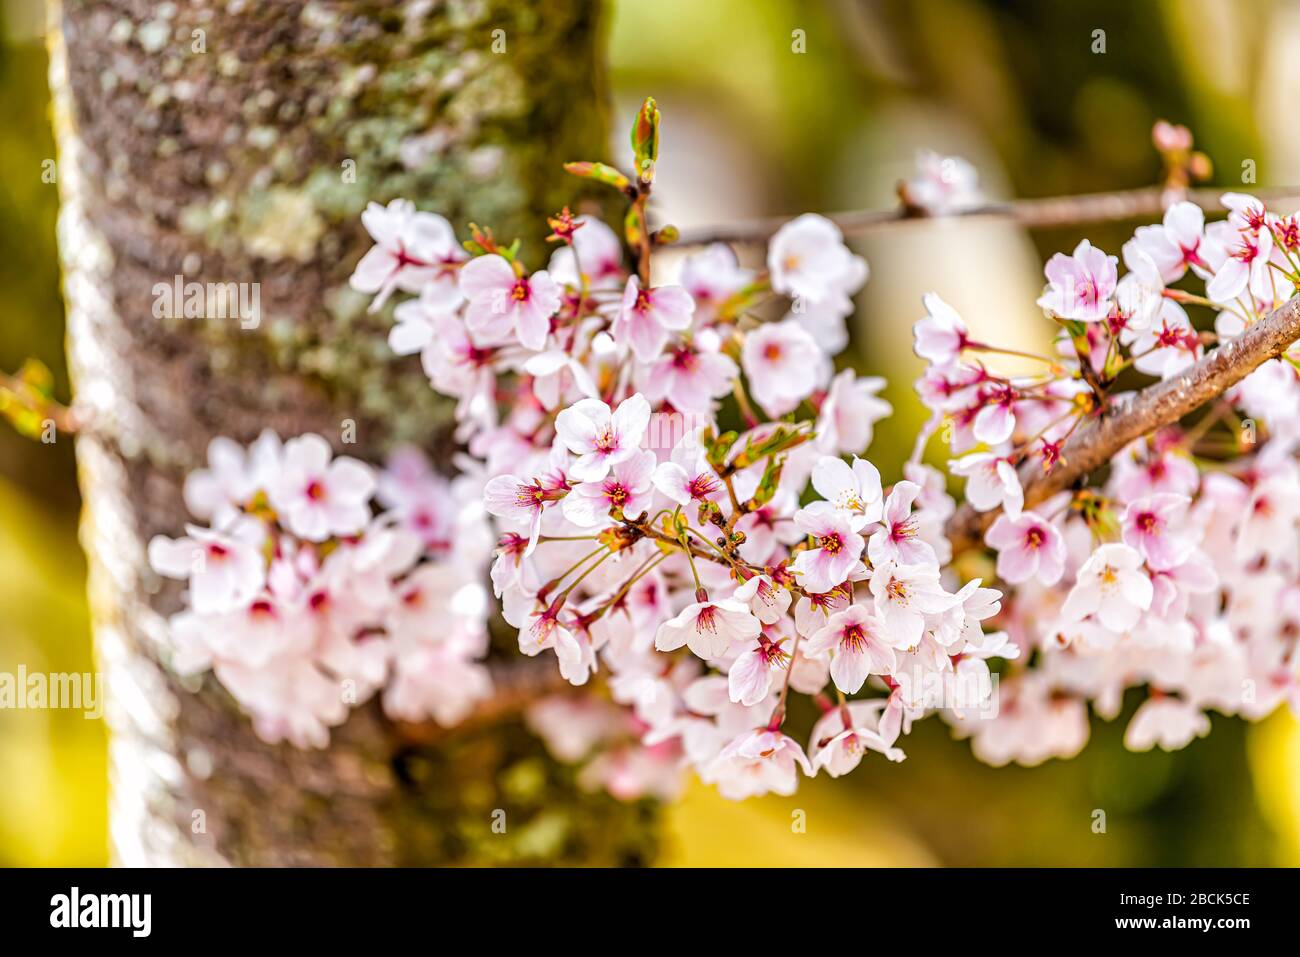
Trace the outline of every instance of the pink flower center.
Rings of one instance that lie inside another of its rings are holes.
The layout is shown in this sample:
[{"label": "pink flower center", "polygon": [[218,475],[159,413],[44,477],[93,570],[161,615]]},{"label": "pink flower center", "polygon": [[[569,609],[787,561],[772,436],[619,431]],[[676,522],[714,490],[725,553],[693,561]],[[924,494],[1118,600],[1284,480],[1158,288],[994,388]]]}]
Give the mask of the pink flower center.
[{"label": "pink flower center", "polygon": [[322,501],[325,497],[325,490],[323,484],[317,480],[311,480],[304,491],[307,498],[313,501]]},{"label": "pink flower center", "polygon": [[703,605],[700,610],[696,620],[696,630],[699,632],[707,632],[714,635],[717,631],[716,608],[712,605]]},{"label": "pink flower center", "polygon": [[861,626],[857,624],[853,624],[844,629],[841,639],[841,644],[846,650],[859,653],[865,650],[866,644],[866,636]]}]

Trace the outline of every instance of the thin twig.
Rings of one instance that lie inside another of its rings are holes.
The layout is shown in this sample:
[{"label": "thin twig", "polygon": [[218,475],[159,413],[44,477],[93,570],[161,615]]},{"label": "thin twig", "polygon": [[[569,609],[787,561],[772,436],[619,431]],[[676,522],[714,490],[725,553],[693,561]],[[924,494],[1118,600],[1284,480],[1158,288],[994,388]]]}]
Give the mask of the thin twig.
[{"label": "thin twig", "polygon": [[[1020,466],[1020,476],[1024,489],[1024,507],[1028,509],[1070,486],[1107,462],[1127,444],[1159,428],[1178,422],[1183,416],[1219,396],[1266,361],[1281,356],[1300,336],[1300,297],[1293,298],[1236,337],[1219,346],[1181,374],[1138,391],[1110,398],[1107,409],[1081,425],[1063,447],[1061,459],[1050,473],[1044,474],[1040,465],[1028,460]],[[977,546],[997,512],[977,513],[967,503],[951,517],[947,530],[954,552]]]},{"label": "thin twig", "polygon": [[[1028,228],[1052,228],[1106,222],[1122,222],[1163,214],[1168,198],[1163,187],[1147,187],[1130,190],[1068,196],[1028,199],[986,204],[934,217],[927,216],[923,211],[902,207],[891,209],[846,211],[826,215],[848,236],[919,219],[985,216],[1010,219]],[[730,224],[683,229],[674,246],[699,246],[715,242],[748,243],[765,243],[791,216],[778,216],[742,221]],[[1300,185],[1249,190],[1252,194],[1267,202],[1278,203],[1293,200],[1300,205]],[[1207,210],[1221,210],[1220,198],[1227,188],[1198,188],[1187,192],[1184,197]]]}]

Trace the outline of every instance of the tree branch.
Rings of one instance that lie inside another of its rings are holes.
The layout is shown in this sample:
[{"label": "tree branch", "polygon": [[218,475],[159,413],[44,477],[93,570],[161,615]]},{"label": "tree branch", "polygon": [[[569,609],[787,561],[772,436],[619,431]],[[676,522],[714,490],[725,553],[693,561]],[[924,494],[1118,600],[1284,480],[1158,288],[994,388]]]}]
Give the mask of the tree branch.
[{"label": "tree branch", "polygon": [[[1166,190],[1160,186],[1130,190],[1069,196],[1026,199],[987,204],[931,218],[922,211],[903,207],[893,209],[848,211],[826,215],[847,235],[861,234],[876,228],[919,219],[987,216],[1010,219],[1028,228],[1050,228],[1106,222],[1122,222],[1162,214],[1167,203]],[[765,243],[791,216],[776,216],[719,225],[684,229],[674,247],[707,245],[714,242]],[[1227,190],[1223,188],[1201,188],[1188,191],[1183,197],[1207,210],[1220,210],[1219,197]],[[1291,199],[1300,204],[1300,186],[1253,190],[1251,194],[1275,203]]]},{"label": "tree branch", "polygon": [[[1061,461],[1047,475],[1031,460],[1021,465],[1020,476],[1025,495],[1024,508],[1030,508],[1073,484],[1107,462],[1128,443],[1160,427],[1176,423],[1181,417],[1222,394],[1269,359],[1277,358],[1300,337],[1300,297],[1293,298],[1231,340],[1225,342],[1182,373],[1134,393],[1123,394],[1111,400],[1106,410],[1081,425],[1063,448]],[[947,531],[955,552],[980,545],[983,533],[998,512],[976,513],[967,503],[950,518]]]}]

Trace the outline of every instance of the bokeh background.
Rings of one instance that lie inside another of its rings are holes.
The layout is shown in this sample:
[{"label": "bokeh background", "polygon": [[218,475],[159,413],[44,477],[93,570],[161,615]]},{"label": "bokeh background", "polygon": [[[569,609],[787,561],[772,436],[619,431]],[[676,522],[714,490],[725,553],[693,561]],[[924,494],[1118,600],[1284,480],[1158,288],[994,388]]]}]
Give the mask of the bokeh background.
[{"label": "bokeh background", "polygon": [[[1262,185],[1300,184],[1300,128],[1290,116],[1293,90],[1300,89],[1300,3],[1286,0],[1096,0],[1086,5],[1017,0],[707,0],[611,0],[610,51],[616,117],[630,116],[644,95],[655,95],[665,118],[657,193],[662,217],[685,227],[759,215],[894,205],[894,184],[909,174],[921,147],[962,154],[976,164],[991,197],[1042,196],[1149,185],[1160,173],[1149,132],[1157,117],[1187,124],[1215,164],[1214,184],[1238,188],[1248,160]],[[1091,744],[1078,759],[1031,768],[987,769],[936,720],[924,722],[906,742],[909,760],[898,766],[872,758],[844,782],[807,781],[798,796],[731,804],[697,784],[669,812],[665,865],[1300,865],[1300,725],[1285,713],[1254,727],[1215,715],[1213,734],[1178,753],[1128,754],[1120,741],[1135,699],[1118,722],[1094,721]],[[894,225],[857,241],[874,274],[859,301],[848,364],[889,377],[896,416],[880,426],[871,453],[888,479],[896,477],[921,414],[909,386],[919,370],[909,348],[921,292],[933,288],[960,309],[980,336],[1030,343],[1046,334],[1034,304],[1044,258],[1082,238],[1081,230],[1027,232],[1003,221],[969,220]],[[42,162],[53,157],[40,0],[0,0],[0,369],[11,373],[30,355],[55,370],[58,395],[68,398],[55,237],[57,187],[42,180]],[[41,445],[0,426],[0,672],[94,670],[76,525],[79,505],[71,442]],[[107,860],[105,739],[102,723],[69,711],[0,711],[0,865],[97,865]],[[1136,223],[1087,230],[1094,243],[1116,252]],[[1094,809],[1106,811],[1106,833],[1093,831]],[[624,155],[622,123],[610,154]],[[805,832],[791,827],[795,810],[804,812]]]}]

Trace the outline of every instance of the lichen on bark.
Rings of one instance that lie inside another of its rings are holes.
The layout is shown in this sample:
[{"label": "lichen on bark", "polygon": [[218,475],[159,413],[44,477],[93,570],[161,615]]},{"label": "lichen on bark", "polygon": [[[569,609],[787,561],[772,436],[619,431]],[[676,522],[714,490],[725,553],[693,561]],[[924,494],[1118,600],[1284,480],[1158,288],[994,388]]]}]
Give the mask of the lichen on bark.
[{"label": "lichen on bark", "polygon": [[[356,423],[352,454],[376,461],[396,443],[413,442],[445,457],[447,404],[435,396],[414,359],[395,357],[385,344],[388,316],[372,316],[345,281],[369,242],[357,218],[367,202],[405,196],[463,226],[469,219],[524,240],[524,258],[542,264],[541,216],[579,197],[558,169],[561,160],[602,155],[605,132],[601,10],[594,0],[523,3],[506,0],[153,3],[149,0],[65,0],[51,9],[51,70],[63,205],[59,233],[69,314],[69,355],[79,402],[94,423],[78,440],[97,652],[108,680],[115,854],[124,863],[627,863],[648,860],[654,848],[654,808],[585,793],[515,720],[422,744],[398,735],[372,705],[358,709],[323,753],[266,746],[214,681],[183,685],[166,668],[165,616],[178,608],[178,590],[159,582],[145,562],[144,545],[153,534],[175,534],[185,520],[180,484],[215,434],[247,442],[265,427],[287,435],[317,430],[339,446],[345,422]],[[241,329],[237,321],[156,318],[152,289],[178,274],[191,281],[258,282],[262,316],[258,329]],[[492,829],[497,810],[505,811],[505,833]]]}]

